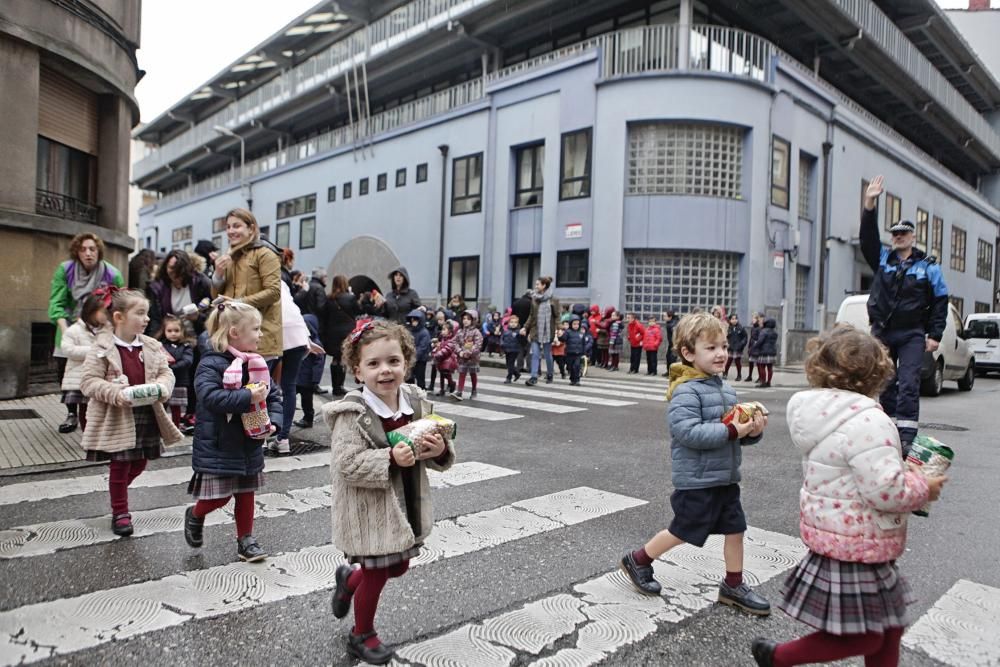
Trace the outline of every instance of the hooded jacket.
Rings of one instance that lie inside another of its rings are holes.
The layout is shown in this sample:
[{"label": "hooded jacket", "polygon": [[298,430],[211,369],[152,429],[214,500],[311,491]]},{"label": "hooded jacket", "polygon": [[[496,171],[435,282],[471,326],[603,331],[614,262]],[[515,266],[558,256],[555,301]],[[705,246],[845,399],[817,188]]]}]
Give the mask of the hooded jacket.
[{"label": "hooded jacket", "polygon": [[813,389],[794,394],[787,405],[787,418],[792,441],[803,456],[803,485],[800,492],[800,531],[803,542],[815,553],[842,561],[866,563],[882,563],[898,558],[905,549],[908,513],[924,504],[928,497],[928,485],[920,473],[908,471],[902,459],[897,427],[874,400],[853,392],[830,389]]},{"label": "hooded jacket", "polygon": [[[385,304],[380,314],[387,319],[393,319],[402,324],[407,320],[406,314],[415,309],[420,308],[422,304],[418,293],[410,287],[410,279],[407,268],[400,266],[389,273],[388,277],[390,282],[391,289],[389,293],[385,295]],[[404,281],[403,286],[397,291],[393,278],[396,273],[402,274]]]},{"label": "hooded jacket", "polygon": [[[416,350],[416,362],[426,362],[430,359],[431,349],[431,336],[426,327],[425,320],[425,315],[423,311],[419,309],[413,309],[408,314],[406,319],[407,323],[407,328],[413,336]],[[411,326],[410,321],[415,319],[418,320],[417,326]]]},{"label": "hooded jacket", "polygon": [[[570,319],[570,327],[562,332],[563,338],[565,342],[565,356],[579,356],[584,355],[587,332],[582,327],[582,322],[580,317],[576,315],[572,315]],[[581,322],[581,328],[577,329],[573,329],[572,323],[575,321]]]},{"label": "hooded jacket", "polygon": [[215,275],[216,283],[213,287],[213,294],[237,299],[258,309],[262,314],[261,336],[257,353],[265,357],[280,357],[283,353],[281,297],[281,264],[278,254],[258,239],[232,252],[232,261],[222,276]]},{"label": "hooded jacket", "polygon": [[637,348],[643,345],[644,338],[646,334],[646,328],[642,323],[634,319],[627,324],[627,333],[629,346],[633,348]]},{"label": "hooded jacket", "polygon": [[[456,343],[456,333],[446,334],[442,329],[437,346],[433,348],[432,354],[435,366],[441,371],[450,372],[455,370],[458,365],[458,357]],[[457,326],[453,323],[453,330]]]},{"label": "hooded jacket", "polygon": [[644,337],[642,343],[643,350],[649,352],[654,352],[658,350],[663,340],[662,331],[659,325],[655,323],[646,327]]},{"label": "hooded jacket", "polygon": [[776,330],[776,321],[772,318],[765,319],[765,321],[751,347],[750,354],[755,357],[776,357],[778,353],[778,334]]},{"label": "hooded jacket", "polygon": [[748,342],[748,335],[745,328],[740,323],[734,325],[730,325],[727,335],[727,340],[730,354],[737,356],[741,355]]}]

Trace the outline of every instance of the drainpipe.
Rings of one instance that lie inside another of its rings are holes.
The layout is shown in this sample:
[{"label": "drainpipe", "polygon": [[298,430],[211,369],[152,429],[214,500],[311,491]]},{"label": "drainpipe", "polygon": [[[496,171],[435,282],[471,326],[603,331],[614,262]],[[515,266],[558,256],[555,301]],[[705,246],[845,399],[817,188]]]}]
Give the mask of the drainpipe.
[{"label": "drainpipe", "polygon": [[816,323],[816,329],[823,332],[826,328],[826,312],[828,292],[828,278],[827,274],[829,258],[828,238],[829,234],[829,189],[832,177],[831,173],[832,159],[832,127],[828,121],[827,128],[827,140],[822,144],[823,158],[823,177],[821,199],[821,227],[819,237],[821,241],[818,256],[818,277],[819,283],[817,293],[820,300],[817,310],[820,321]]},{"label": "drainpipe", "polygon": [[437,291],[438,293],[438,306],[443,305],[443,284],[446,208],[447,159],[449,151],[449,147],[446,143],[438,146],[441,156],[441,196],[439,230],[439,259]]}]

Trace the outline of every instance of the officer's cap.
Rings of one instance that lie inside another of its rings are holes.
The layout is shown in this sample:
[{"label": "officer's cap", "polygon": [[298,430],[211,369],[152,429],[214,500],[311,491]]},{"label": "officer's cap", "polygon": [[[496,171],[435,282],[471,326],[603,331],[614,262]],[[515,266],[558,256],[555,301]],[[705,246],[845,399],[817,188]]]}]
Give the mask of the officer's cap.
[{"label": "officer's cap", "polygon": [[901,232],[907,232],[911,233],[915,232],[915,226],[913,222],[907,220],[903,220],[893,225],[890,229],[890,233]]}]

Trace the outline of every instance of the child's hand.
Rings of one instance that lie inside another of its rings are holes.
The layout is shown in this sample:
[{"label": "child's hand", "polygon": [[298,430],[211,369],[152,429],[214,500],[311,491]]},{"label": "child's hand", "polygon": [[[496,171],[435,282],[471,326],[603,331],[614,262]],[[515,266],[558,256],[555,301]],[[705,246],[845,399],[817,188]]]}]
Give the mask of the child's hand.
[{"label": "child's hand", "polygon": [[926,478],[929,491],[929,500],[934,501],[938,500],[944,483],[948,480],[948,476],[930,476]]},{"label": "child's hand", "polygon": [[113,405],[116,407],[127,407],[131,405],[130,400],[121,390],[115,395]]},{"label": "child's hand", "polygon": [[269,389],[268,385],[260,384],[251,390],[251,399],[253,404],[257,404],[266,400]]},{"label": "child's hand", "polygon": [[768,422],[768,419],[766,415],[762,415],[758,413],[753,418],[751,422],[750,422],[753,426],[749,434],[750,437],[758,437],[762,434],[766,427]]},{"label": "child's hand", "polygon": [[167,361],[169,365],[173,365],[176,361],[174,357],[169,353],[165,353],[166,355]]},{"label": "child's hand", "polygon": [[404,443],[399,443],[392,448],[391,455],[396,464],[401,467],[410,467],[414,465],[416,461],[416,458],[414,453],[410,446]]},{"label": "child's hand", "polygon": [[754,427],[754,421],[740,422],[734,418],[732,425],[736,430],[738,439],[749,437]]},{"label": "child's hand", "polygon": [[444,451],[446,446],[443,438],[440,433],[435,432],[424,436],[420,441],[421,449],[421,453],[417,458],[422,460],[425,459],[434,459],[441,455]]}]

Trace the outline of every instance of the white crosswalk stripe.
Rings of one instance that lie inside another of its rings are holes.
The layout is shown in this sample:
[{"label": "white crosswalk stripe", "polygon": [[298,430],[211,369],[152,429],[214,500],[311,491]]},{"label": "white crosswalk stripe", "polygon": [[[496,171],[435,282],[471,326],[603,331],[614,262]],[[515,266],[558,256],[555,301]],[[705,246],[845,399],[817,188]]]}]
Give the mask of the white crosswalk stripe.
[{"label": "white crosswalk stripe", "polygon": [[629,401],[585,395],[570,395],[566,393],[537,386],[532,388],[515,385],[502,385],[490,383],[485,385],[480,384],[480,393],[484,390],[490,393],[499,393],[530,397],[541,398],[545,400],[555,400],[566,402],[609,407],[622,407],[632,405],[636,405],[636,401]]},{"label": "white crosswalk stripe", "polygon": [[906,647],[922,651],[936,660],[957,667],[983,667],[1000,665],[1000,636],[997,631],[1000,614],[1000,589],[965,580],[959,580],[922,616],[911,627],[904,636],[903,643]]},{"label": "white crosswalk stripe", "polygon": [[474,407],[460,403],[445,401],[438,401],[434,403],[434,412],[444,416],[470,418],[493,422],[517,419],[524,417],[525,415]]},{"label": "white crosswalk stripe", "polygon": [[533,410],[558,414],[562,414],[585,411],[586,408],[575,406],[570,406],[554,403],[549,403],[537,400],[530,400],[514,398],[509,396],[496,396],[488,393],[484,395],[480,390],[475,401],[478,403],[486,403],[495,404],[507,407]]},{"label": "white crosswalk stripe", "polygon": [[[635,391],[627,391],[621,388],[607,387],[598,382],[591,382],[585,379],[581,386],[571,386],[567,383],[548,385],[543,383],[535,386],[541,388],[553,388],[557,387],[562,391],[572,394],[584,394],[608,396],[633,400],[647,400],[659,402],[665,401],[663,392],[654,393]],[[491,384],[502,384],[503,378],[488,376],[481,376],[479,381]],[[523,386],[525,390],[530,392],[533,388],[523,384],[511,386]]]}]

